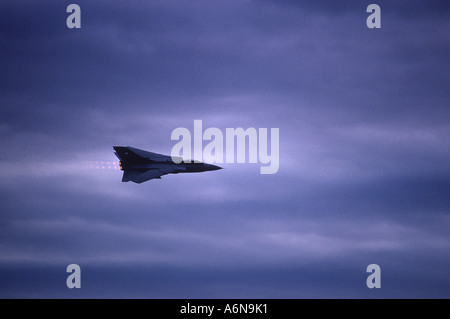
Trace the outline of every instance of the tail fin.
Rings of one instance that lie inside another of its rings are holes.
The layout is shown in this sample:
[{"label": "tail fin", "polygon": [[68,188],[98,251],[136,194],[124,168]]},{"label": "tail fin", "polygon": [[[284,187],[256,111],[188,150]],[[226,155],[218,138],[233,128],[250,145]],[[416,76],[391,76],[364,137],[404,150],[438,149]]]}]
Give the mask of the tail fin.
[{"label": "tail fin", "polygon": [[119,159],[120,161],[125,162],[133,162],[145,159],[131,150],[127,147],[118,146],[114,146],[115,154]]}]

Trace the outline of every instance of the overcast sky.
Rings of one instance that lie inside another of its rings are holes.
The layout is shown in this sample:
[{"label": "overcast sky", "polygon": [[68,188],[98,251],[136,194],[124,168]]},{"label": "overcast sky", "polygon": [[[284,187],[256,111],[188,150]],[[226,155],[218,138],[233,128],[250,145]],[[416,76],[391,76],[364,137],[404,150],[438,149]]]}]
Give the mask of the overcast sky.
[{"label": "overcast sky", "polygon": [[[450,164],[449,86],[450,26],[448,1],[244,1],[183,1],[73,1],[81,7],[81,29],[66,28],[66,7],[73,2],[63,1],[2,1],[0,5],[0,212],[0,298],[32,297],[45,298],[130,298],[450,298]],[[203,120],[203,128],[280,128],[280,164],[278,174],[260,175],[260,164],[223,164],[223,170],[198,174],[169,175],[142,184],[122,183],[112,145],[131,146],[168,155],[175,144],[170,135],[177,126],[192,130],[195,119]],[[82,289],[66,288],[66,268],[70,264],[80,265]],[[366,7],[372,2],[381,6],[381,29],[368,29]],[[366,267],[375,263],[381,267],[382,289],[368,289]]]}]

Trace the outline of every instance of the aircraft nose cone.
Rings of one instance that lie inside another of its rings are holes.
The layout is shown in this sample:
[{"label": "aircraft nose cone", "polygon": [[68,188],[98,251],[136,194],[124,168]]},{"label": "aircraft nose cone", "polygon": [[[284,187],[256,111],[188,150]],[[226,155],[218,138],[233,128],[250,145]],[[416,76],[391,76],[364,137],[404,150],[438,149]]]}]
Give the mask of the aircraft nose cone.
[{"label": "aircraft nose cone", "polygon": [[215,165],[209,164],[208,163],[209,170],[219,170],[223,168]]}]

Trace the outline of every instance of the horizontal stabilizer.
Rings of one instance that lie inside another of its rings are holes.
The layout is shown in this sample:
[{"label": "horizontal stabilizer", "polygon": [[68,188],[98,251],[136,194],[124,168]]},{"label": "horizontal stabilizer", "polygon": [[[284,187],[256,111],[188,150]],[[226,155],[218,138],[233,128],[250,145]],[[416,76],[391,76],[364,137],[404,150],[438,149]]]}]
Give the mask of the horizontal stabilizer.
[{"label": "horizontal stabilizer", "polygon": [[127,182],[131,181],[136,178],[143,173],[140,171],[131,170],[127,170],[123,172],[122,182]]},{"label": "horizontal stabilizer", "polygon": [[161,179],[161,176],[167,174],[157,169],[149,169],[151,170],[144,171],[128,170],[124,171],[122,182],[126,182],[131,181],[136,183],[140,183],[153,179]]}]

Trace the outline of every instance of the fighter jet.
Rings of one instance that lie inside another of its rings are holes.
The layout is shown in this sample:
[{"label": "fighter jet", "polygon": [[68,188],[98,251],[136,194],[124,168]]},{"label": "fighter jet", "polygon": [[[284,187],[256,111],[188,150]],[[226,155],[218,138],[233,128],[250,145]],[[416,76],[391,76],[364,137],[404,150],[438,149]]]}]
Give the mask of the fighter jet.
[{"label": "fighter jet", "polygon": [[182,162],[178,164],[173,161],[172,157],[146,151],[131,147],[113,146],[115,155],[119,158],[120,162],[119,161],[120,168],[123,172],[122,182],[126,182],[131,181],[139,184],[152,179],[161,179],[161,176],[168,174],[189,173],[219,170],[221,167],[209,164],[198,162],[184,163],[180,157],[174,159]]}]

